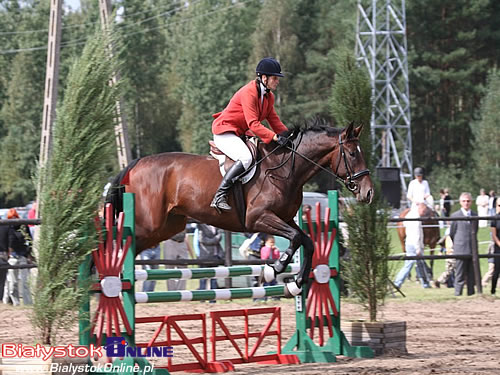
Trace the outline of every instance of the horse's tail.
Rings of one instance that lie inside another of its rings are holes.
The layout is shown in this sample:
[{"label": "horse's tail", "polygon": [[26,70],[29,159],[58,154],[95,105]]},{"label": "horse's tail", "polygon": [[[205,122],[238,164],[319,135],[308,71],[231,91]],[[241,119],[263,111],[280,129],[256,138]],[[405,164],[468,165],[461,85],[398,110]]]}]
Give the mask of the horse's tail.
[{"label": "horse's tail", "polygon": [[128,184],[128,177],[129,173],[137,163],[141,159],[134,159],[128,166],[121,170],[117,176],[112,181],[107,193],[105,202],[113,204],[115,218],[121,212],[123,211],[123,195],[125,191],[125,185]]}]

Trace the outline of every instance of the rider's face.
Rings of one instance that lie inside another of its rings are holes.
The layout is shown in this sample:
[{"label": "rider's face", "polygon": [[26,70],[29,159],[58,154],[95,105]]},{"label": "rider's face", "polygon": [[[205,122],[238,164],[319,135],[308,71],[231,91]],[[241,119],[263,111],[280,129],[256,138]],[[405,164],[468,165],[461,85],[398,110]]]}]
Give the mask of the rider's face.
[{"label": "rider's face", "polygon": [[277,87],[279,83],[279,77],[277,76],[269,76],[263,75],[262,78],[263,82],[267,87],[268,88],[273,91],[276,90]]}]

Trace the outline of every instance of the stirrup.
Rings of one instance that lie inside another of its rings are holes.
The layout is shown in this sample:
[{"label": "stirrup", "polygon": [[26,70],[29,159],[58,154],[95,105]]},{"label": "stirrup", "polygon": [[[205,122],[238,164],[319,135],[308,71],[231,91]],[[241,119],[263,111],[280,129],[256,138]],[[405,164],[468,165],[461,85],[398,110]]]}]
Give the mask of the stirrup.
[{"label": "stirrup", "polygon": [[228,211],[232,210],[231,206],[227,203],[226,198],[225,196],[221,196],[219,197],[214,197],[210,205],[210,206],[214,208],[215,208],[220,214],[222,209],[224,211]]}]

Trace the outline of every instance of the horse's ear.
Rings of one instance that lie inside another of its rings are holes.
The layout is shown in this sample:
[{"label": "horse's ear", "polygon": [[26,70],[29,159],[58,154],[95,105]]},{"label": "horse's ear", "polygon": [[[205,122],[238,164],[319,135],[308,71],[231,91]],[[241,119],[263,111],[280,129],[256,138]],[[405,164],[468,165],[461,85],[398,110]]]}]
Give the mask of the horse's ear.
[{"label": "horse's ear", "polygon": [[348,139],[353,138],[354,125],[354,121],[351,121],[348,126],[345,130],[345,139]]},{"label": "horse's ear", "polygon": [[356,127],[353,131],[353,133],[354,137],[359,138],[359,136],[363,128],[363,124],[359,125],[361,126]]}]

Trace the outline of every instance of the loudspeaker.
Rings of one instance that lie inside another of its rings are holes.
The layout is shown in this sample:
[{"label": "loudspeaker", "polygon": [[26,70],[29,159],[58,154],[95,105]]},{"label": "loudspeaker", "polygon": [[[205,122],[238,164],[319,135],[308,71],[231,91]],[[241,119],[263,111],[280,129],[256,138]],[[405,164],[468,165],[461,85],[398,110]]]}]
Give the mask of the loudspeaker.
[{"label": "loudspeaker", "polygon": [[387,167],[383,168],[377,168],[377,176],[381,184],[382,193],[387,202],[394,208],[398,209],[400,208],[401,192],[400,169],[395,167]]}]

